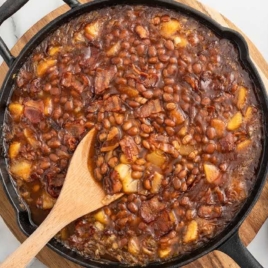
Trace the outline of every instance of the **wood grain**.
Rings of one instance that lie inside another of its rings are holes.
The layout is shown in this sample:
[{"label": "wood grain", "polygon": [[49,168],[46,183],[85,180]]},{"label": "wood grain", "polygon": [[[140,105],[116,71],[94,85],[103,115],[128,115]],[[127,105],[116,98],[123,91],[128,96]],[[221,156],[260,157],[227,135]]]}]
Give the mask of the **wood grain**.
[{"label": "wood grain", "polygon": [[[178,0],[182,3],[190,6],[200,11],[209,16],[223,25],[238,31],[244,36],[248,43],[251,57],[257,68],[267,89],[268,87],[268,65],[258,50],[250,40],[230,21],[216,11],[203,5],[195,0]],[[266,209],[268,202],[268,184],[267,182],[259,200],[250,214],[245,221],[240,229],[240,236],[244,244],[247,245],[254,237],[268,216],[268,210]],[[187,268],[235,268],[239,266],[234,261],[224,254],[217,251],[211,253],[184,267]],[[22,241],[26,238],[19,229],[16,220],[14,211],[5,194],[1,186],[0,187],[0,214],[10,229],[19,240]],[[22,36],[12,50],[13,55],[18,55],[20,51],[30,38],[39,30],[52,20],[61,14],[67,11],[68,7],[64,5],[46,16],[37,23]],[[38,257],[42,262],[50,268],[78,268],[79,266],[61,257],[47,247],[41,251]],[[8,69],[5,63],[0,66],[0,83],[1,85]],[[82,0],[81,2],[87,2],[86,0]]]}]

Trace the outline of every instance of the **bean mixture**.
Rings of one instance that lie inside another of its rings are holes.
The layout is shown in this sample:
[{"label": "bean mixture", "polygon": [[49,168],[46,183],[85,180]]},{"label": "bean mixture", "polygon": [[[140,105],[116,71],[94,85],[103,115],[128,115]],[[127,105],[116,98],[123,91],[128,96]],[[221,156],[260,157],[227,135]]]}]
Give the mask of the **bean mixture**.
[{"label": "bean mixture", "polygon": [[54,205],[62,187],[70,159],[79,142],[93,126],[98,131],[94,152],[94,177],[100,183],[107,194],[126,193],[122,198],[98,211],[82,217],[62,230],[56,237],[67,246],[89,258],[114,260],[131,265],[136,264],[145,265],[153,261],[158,261],[185,254],[206,243],[224,229],[234,217],[249,194],[256,177],[255,173],[261,152],[261,115],[254,93],[254,85],[240,63],[236,47],[229,41],[218,37],[210,30],[193,19],[166,9],[142,6],[117,6],[85,14],[59,28],[36,48],[18,74],[6,116],[5,137],[10,172],[17,185],[20,194],[30,207],[35,221],[39,224]]}]

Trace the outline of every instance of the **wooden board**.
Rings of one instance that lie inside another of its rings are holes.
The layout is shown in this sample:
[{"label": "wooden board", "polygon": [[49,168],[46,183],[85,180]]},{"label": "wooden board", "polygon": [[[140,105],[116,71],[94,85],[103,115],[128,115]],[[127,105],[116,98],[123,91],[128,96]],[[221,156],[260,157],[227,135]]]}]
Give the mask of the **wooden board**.
[{"label": "wooden board", "polygon": [[[244,244],[247,245],[253,239],[260,228],[267,218],[268,214],[267,206],[268,204],[268,182],[266,185],[258,202],[240,229],[240,236]],[[215,251],[184,267],[187,268],[216,268],[220,267],[225,268],[233,268],[238,267],[233,260],[221,252]],[[9,202],[0,184],[0,214],[10,229],[19,240],[22,241],[26,238],[18,228],[13,208]],[[12,50],[13,55],[18,55],[20,51],[23,47],[34,34],[52,20],[69,9],[66,5],[65,5],[52,12],[38,22],[22,36]],[[79,266],[61,257],[47,247],[40,252],[37,258],[50,268],[78,268]],[[239,29],[223,16],[214,10],[203,5],[195,0],[178,0],[202,12],[211,17],[222,25],[239,31]],[[251,57],[259,71],[259,72],[268,90],[268,66],[263,57],[250,40],[242,33],[246,39],[249,45]],[[5,63],[0,66],[0,85],[1,85],[8,69]],[[82,0],[81,2],[87,2],[86,0]]]}]

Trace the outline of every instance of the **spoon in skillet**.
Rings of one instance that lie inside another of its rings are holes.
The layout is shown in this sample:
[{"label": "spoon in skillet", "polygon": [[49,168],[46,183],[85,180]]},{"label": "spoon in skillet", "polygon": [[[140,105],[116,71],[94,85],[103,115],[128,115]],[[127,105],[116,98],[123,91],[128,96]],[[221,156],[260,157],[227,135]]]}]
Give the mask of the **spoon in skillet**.
[{"label": "spoon in skillet", "polygon": [[84,215],[96,210],[114,201],[122,196],[124,194],[119,194],[111,196],[106,196],[99,184],[92,178],[90,167],[92,167],[89,158],[94,142],[94,138],[96,130],[93,128],[82,140],[76,149],[70,162],[64,184],[59,197],[54,207],[44,221],[28,239],[0,265],[1,268],[24,268],[49,241],[53,236],[69,223]]}]

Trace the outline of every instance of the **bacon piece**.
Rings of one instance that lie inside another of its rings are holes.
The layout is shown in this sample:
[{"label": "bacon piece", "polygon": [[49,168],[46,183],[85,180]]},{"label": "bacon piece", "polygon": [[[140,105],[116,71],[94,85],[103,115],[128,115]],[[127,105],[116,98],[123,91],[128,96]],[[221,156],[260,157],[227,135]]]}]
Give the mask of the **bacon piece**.
[{"label": "bacon piece", "polygon": [[19,74],[16,81],[18,87],[20,87],[20,88],[27,84],[31,80],[33,75],[31,75],[33,74],[27,71],[22,69]]},{"label": "bacon piece", "polygon": [[108,69],[97,69],[96,73],[95,84],[95,93],[98,94],[102,93],[105,89],[109,88],[110,83],[113,79],[114,78],[116,73],[117,73],[117,68],[114,66],[113,66]]},{"label": "bacon piece", "polygon": [[125,155],[128,161],[132,162],[139,153],[139,150],[135,142],[132,137],[128,136],[125,136],[119,143],[123,152]]},{"label": "bacon piece", "polygon": [[104,101],[104,107],[105,111],[112,112],[117,112],[121,110],[122,104],[121,99],[116,95],[114,95],[108,98],[108,99]]},{"label": "bacon piece", "polygon": [[122,189],[122,184],[120,180],[120,178],[118,172],[114,170],[115,171],[112,171],[111,175],[104,178],[103,181],[103,185],[104,185],[107,192],[107,194],[112,194],[119,193]]},{"label": "bacon piece", "polygon": [[169,137],[167,136],[156,134],[151,134],[149,138],[150,145],[151,144],[157,147],[158,147],[160,143],[169,143]]},{"label": "bacon piece", "polygon": [[235,148],[235,142],[234,135],[230,133],[228,133],[225,137],[220,140],[219,143],[220,143],[222,152],[230,152],[234,150]]},{"label": "bacon piece", "polygon": [[202,218],[211,219],[217,218],[221,217],[222,213],[222,208],[221,206],[217,206],[209,205],[211,206],[205,205],[203,205],[199,207],[198,212],[198,216]]},{"label": "bacon piece", "polygon": [[156,236],[159,237],[165,235],[171,231],[173,227],[173,223],[170,218],[169,213],[165,210],[160,212],[162,213],[158,216],[156,220],[153,224]]},{"label": "bacon piece", "polygon": [[135,116],[138,117],[144,118],[148,117],[152,114],[154,114],[158,113],[163,112],[163,109],[161,105],[160,100],[156,99],[148,102],[134,112]]},{"label": "bacon piece", "polygon": [[141,218],[147,223],[149,223],[153,221],[157,218],[159,212],[161,212],[165,207],[165,205],[159,202],[158,198],[157,197],[153,197],[152,199],[143,202],[140,209]]},{"label": "bacon piece", "polygon": [[27,119],[29,119],[30,122],[34,124],[39,123],[43,117],[44,110],[44,106],[43,101],[36,101],[30,100],[25,102],[24,114]]}]

